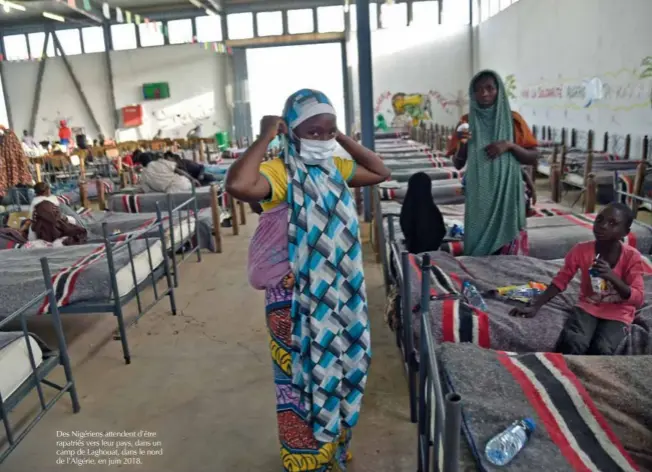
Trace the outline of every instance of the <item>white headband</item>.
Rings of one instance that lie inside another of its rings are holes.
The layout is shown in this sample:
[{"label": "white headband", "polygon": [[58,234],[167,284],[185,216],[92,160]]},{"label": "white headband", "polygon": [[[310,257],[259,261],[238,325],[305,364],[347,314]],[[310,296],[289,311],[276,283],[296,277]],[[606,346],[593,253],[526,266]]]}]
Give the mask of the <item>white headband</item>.
[{"label": "white headband", "polygon": [[316,101],[314,102],[305,104],[301,109],[301,113],[299,115],[294,121],[290,122],[290,127],[292,130],[308,119],[321,114],[329,114],[336,115],[334,108],[330,104],[326,103],[320,103]]}]

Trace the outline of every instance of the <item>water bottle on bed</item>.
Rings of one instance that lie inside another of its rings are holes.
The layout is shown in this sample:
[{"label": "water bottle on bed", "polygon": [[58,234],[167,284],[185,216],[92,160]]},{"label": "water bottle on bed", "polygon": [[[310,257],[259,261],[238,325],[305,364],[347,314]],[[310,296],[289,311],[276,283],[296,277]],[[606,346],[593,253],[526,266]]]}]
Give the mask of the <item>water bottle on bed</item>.
[{"label": "water bottle on bed", "polygon": [[467,280],[463,282],[462,290],[462,294],[468,304],[480,310],[484,311],[488,310],[487,306],[483,298],[477,288],[469,281]]},{"label": "water bottle on bed", "polygon": [[489,462],[495,465],[501,466],[508,465],[518,453],[525,445],[535,429],[535,424],[532,418],[525,418],[525,419],[517,421],[512,424],[506,430],[492,438],[487,444],[485,450],[485,454]]}]

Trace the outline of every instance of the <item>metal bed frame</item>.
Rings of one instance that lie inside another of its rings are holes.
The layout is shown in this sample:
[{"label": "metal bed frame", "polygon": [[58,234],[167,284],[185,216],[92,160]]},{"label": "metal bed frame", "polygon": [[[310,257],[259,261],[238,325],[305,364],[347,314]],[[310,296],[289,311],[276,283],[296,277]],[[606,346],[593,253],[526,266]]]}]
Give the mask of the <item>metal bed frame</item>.
[{"label": "metal bed frame", "polygon": [[[0,453],[0,465],[44,416],[67,392],[70,396],[74,413],[80,412],[80,405],[73,377],[65,339],[55,295],[51,282],[52,278],[47,258],[40,258],[42,271],[46,289],[34,297],[22,307],[17,310],[0,322],[0,330],[13,321],[20,319],[22,335],[26,342],[31,369],[31,373],[8,398],[3,398],[0,394],[0,419],[4,425],[8,446],[5,450]],[[52,308],[50,312],[57,340],[58,350],[44,350],[43,361],[37,366],[30,341],[30,334],[27,328],[26,310],[42,302],[46,296]],[[40,412],[26,426],[19,431],[14,430],[9,419],[9,415],[24,398],[36,388],[40,405]],[[58,365],[62,365],[65,375],[65,383],[60,385],[47,379],[50,374]],[[47,403],[43,391],[43,385],[53,388],[58,393]]]},{"label": "metal bed frame", "polygon": [[[169,297],[172,315],[177,315],[177,310],[172,275],[160,209],[157,213],[157,221],[145,228],[130,233],[109,237],[104,225],[104,249],[108,266],[111,289],[109,297],[106,301],[75,303],[58,308],[61,314],[88,314],[111,313],[117,318],[118,329],[113,338],[121,341],[124,359],[126,364],[131,364],[131,356],[127,339],[126,328],[134,324],[152,308],[165,297]],[[114,256],[121,251],[128,251],[134,288],[124,296],[115,296],[119,293]],[[142,282],[138,283],[134,263],[132,243],[141,239],[145,241],[149,265],[149,274]],[[145,236],[156,228],[158,229],[158,235],[156,239],[160,242],[163,260],[161,265],[154,267],[152,260],[152,246],[151,239]],[[126,323],[123,313],[123,306],[131,302],[135,297],[139,313]],[[151,286],[154,294],[154,300],[144,307],[141,298],[141,292],[146,286]],[[157,282],[165,276],[167,288],[159,292]],[[47,279],[46,283],[48,290],[54,290],[51,279]],[[103,263],[103,261],[96,261],[91,264]]]}]

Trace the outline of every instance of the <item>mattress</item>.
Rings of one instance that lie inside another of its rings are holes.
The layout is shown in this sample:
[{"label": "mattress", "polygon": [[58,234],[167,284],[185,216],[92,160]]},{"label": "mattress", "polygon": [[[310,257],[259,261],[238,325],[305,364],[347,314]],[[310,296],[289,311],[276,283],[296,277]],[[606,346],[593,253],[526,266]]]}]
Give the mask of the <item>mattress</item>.
[{"label": "mattress", "polygon": [[418,168],[403,170],[398,170],[392,171],[391,177],[393,181],[400,182],[407,182],[415,173],[420,172],[424,173],[430,177],[432,181],[451,180],[461,180],[465,172],[464,170],[457,170],[453,167],[433,168],[431,165],[430,167]]},{"label": "mattress", "polygon": [[[188,200],[193,196],[192,192],[170,194],[162,193],[144,193],[122,194],[113,194],[108,199],[107,203],[109,211],[132,213],[155,213],[157,201],[162,211],[168,211],[168,195],[171,195],[171,203],[174,208],[182,204]],[[210,208],[211,204],[211,198],[210,187],[203,187],[196,189],[197,209]],[[218,196],[218,202],[223,206],[222,198]]]},{"label": "mattress", "polygon": [[[0,350],[0,386],[0,395],[4,400],[8,399],[33,372],[30,360],[27,340],[22,332],[0,332],[0,345],[4,345]],[[38,368],[43,359],[43,354],[38,343],[32,336],[28,336],[34,359],[35,364]]]},{"label": "mattress", "polygon": [[391,158],[383,159],[383,164],[393,171],[428,168],[455,167],[451,159],[439,157],[431,157],[423,156],[425,157],[405,158],[395,159]]},{"label": "mattress", "polygon": [[[37,248],[12,251],[0,251],[0,265],[3,269],[0,273],[0,317],[7,316],[23,306],[44,289],[40,258],[47,257],[53,277],[53,283],[59,306],[64,310],[68,305],[107,303],[113,299],[106,255],[102,243],[58,248]],[[131,242],[132,251],[137,283],[143,282],[151,274],[146,246],[149,241],[153,267],[158,268],[164,260],[160,240],[148,240],[140,239]],[[125,248],[115,253],[113,258],[120,297],[127,295],[134,287],[129,253]],[[44,314],[47,310],[46,301],[42,304],[37,304],[26,311],[27,315]]]},{"label": "mattress", "polygon": [[[438,181],[432,185],[432,192],[433,200],[438,204],[458,204],[464,202],[463,188],[461,184],[458,180],[446,180],[444,181]],[[381,200],[387,201],[392,200],[402,202],[407,191],[407,184],[403,182],[390,181],[378,184]]]}]

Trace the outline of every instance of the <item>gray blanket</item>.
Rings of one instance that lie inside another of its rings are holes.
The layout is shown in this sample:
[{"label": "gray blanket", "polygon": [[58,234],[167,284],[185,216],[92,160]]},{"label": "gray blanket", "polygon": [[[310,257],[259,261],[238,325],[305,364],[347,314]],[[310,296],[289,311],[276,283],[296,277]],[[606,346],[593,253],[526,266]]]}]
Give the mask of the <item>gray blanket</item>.
[{"label": "gray blanket", "polygon": [[[470,280],[482,293],[503,286],[527,284],[532,281],[548,284],[562,266],[563,260],[547,261],[519,256],[464,257],[455,258],[444,252],[439,251],[430,253],[432,259],[431,286],[430,318],[434,337],[439,342],[472,343],[485,348],[518,352],[553,352],[566,319],[576,302],[579,294],[579,277],[573,280],[566,291],[544,306],[536,317],[528,319],[509,317],[509,311],[518,304],[502,298],[485,297],[488,313],[477,312],[459,301],[463,281]],[[652,310],[641,310],[632,324],[629,336],[623,342],[618,352],[626,354],[652,354],[652,339],[650,331],[652,324]],[[421,260],[421,256],[410,256],[412,260],[410,275],[412,306],[420,304],[421,286],[421,272],[417,267]],[[645,278],[647,300],[652,299],[652,278],[648,274]],[[419,336],[420,317],[414,312],[413,317],[415,338]]]},{"label": "gray blanket", "polygon": [[[156,203],[158,202],[161,210],[164,211],[168,209],[168,194],[162,193],[137,193],[133,194],[117,194],[111,195],[108,199],[108,209],[115,212],[138,213],[156,213]],[[211,204],[211,196],[209,187],[204,187],[196,189],[197,201],[197,205],[199,209],[210,208]],[[192,192],[172,194],[171,200],[173,208],[180,205],[192,197]],[[218,197],[218,202],[223,206],[222,199]]]},{"label": "gray blanket", "polygon": [[[445,180],[447,181],[437,182],[432,185],[432,192],[433,200],[438,204],[458,204],[464,202],[463,188],[461,184],[458,180]],[[392,182],[385,182],[379,185],[381,200],[394,200],[402,202],[405,197],[407,190],[407,183]]]},{"label": "gray blanket", "polygon": [[[590,470],[609,472],[623,470],[652,470],[652,386],[649,381],[652,374],[652,364],[648,357],[601,357],[563,356],[555,354],[526,354],[517,356],[481,349],[474,346],[445,344],[438,349],[438,354],[448,388],[461,395],[463,407],[463,427],[468,443],[461,446],[470,449],[478,461],[479,470],[493,471],[501,470],[486,461],[484,451],[486,443],[516,420],[528,417],[535,421],[537,428],[526,445],[509,465],[509,470],[522,472]],[[590,461],[596,466],[582,468],[580,457]]]},{"label": "gray blanket", "polygon": [[[403,170],[422,169],[446,167],[454,167],[454,166],[451,160],[447,158],[438,158],[419,157],[415,158],[387,159],[382,160],[386,167],[387,167],[394,172]],[[417,170],[413,171],[417,173]]]},{"label": "gray blanket", "polygon": [[[35,249],[8,251],[0,251],[0,290],[0,317],[8,316],[45,289],[39,258],[47,256],[60,306],[93,302],[105,302],[111,299],[109,272],[103,245],[95,244],[58,248]],[[122,250],[114,254],[116,272],[130,263],[128,250]],[[134,257],[146,250],[146,240],[132,241],[132,248]],[[37,304],[25,312],[30,316],[43,311],[44,305]],[[150,240],[150,246],[156,244],[157,240]],[[157,249],[153,247],[152,254]]]}]

